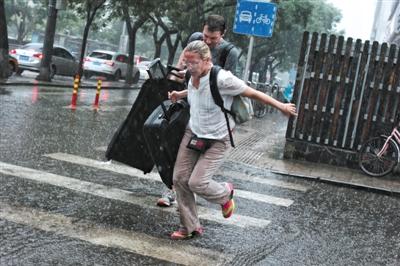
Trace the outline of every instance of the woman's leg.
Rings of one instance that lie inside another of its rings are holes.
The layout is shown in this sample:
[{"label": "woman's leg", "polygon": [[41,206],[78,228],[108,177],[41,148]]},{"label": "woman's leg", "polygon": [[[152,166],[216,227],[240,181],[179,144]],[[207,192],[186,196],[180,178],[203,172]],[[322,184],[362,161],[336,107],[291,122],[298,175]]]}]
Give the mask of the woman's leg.
[{"label": "woman's leg", "polygon": [[198,218],[195,197],[189,186],[189,180],[192,173],[194,167],[199,157],[199,153],[186,147],[192,135],[191,129],[186,129],[185,134],[181,142],[178,153],[174,168],[173,179],[174,188],[175,188],[177,196],[177,200],[180,216],[181,224],[185,230],[189,233],[194,231],[201,226]]},{"label": "woman's leg", "polygon": [[214,141],[211,147],[203,154],[201,154],[195,165],[190,177],[189,184],[190,190],[210,202],[222,205],[229,201],[231,197],[231,189],[224,183],[219,183],[213,180],[212,177],[216,172],[222,163],[225,157],[228,153],[230,149],[230,145],[229,136],[227,136],[223,139],[218,141]]}]

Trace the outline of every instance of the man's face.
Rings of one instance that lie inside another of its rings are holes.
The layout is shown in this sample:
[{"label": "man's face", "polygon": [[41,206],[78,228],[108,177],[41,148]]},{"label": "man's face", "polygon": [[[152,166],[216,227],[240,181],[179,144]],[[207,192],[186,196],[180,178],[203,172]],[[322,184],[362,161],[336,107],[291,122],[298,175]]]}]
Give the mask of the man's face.
[{"label": "man's face", "polygon": [[184,53],[184,65],[186,65],[187,69],[191,74],[193,76],[200,76],[203,72],[208,62],[208,60],[201,59],[200,55],[197,53],[187,51],[185,52]]},{"label": "man's face", "polygon": [[223,36],[220,31],[209,31],[208,27],[206,24],[203,29],[203,40],[210,48],[214,48],[215,47],[220,43]]}]

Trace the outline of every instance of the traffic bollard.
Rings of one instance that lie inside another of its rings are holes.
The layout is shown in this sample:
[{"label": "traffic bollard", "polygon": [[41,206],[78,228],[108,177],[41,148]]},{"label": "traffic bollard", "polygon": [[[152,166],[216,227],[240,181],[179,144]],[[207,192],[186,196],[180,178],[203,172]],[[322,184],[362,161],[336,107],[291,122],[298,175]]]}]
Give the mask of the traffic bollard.
[{"label": "traffic bollard", "polygon": [[73,93],[70,108],[72,109],[76,109],[77,100],[78,96],[78,92],[79,88],[80,79],[79,75],[76,75],[74,81],[73,89]]},{"label": "traffic bollard", "polygon": [[93,104],[95,109],[97,109],[99,104],[100,91],[101,91],[102,80],[100,78],[97,83],[97,87],[95,99],[94,104]]}]

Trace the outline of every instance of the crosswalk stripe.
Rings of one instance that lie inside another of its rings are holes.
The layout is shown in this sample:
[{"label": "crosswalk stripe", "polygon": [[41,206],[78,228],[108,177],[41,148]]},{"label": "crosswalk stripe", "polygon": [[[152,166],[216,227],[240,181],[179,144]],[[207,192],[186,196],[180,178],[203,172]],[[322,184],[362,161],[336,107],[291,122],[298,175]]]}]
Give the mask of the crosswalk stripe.
[{"label": "crosswalk stripe", "polygon": [[[37,181],[72,190],[106,198],[126,202],[137,205],[144,208],[149,208],[169,212],[176,212],[175,208],[160,208],[153,204],[150,204],[156,202],[156,198],[148,196],[144,197],[137,197],[131,192],[124,190],[110,187],[77,179],[54,174],[14,165],[2,162],[0,162],[0,173],[21,178]],[[255,218],[243,215],[235,214],[229,219],[224,219],[220,211],[199,206],[198,209],[200,219],[203,219],[220,223],[244,227],[250,226],[263,228],[269,224],[269,220]],[[149,198],[152,201],[149,203]]]},{"label": "crosswalk stripe", "polygon": [[[266,184],[266,185],[278,187],[293,190],[304,192],[308,190],[305,186],[298,184],[277,180],[273,180],[266,178],[268,177],[262,177],[264,178],[249,175],[237,172],[238,171],[235,172],[227,170],[220,170],[217,173],[225,176],[229,176],[235,179],[250,181],[255,183]],[[100,146],[95,148],[95,150],[104,152],[108,149],[107,148],[106,146]]]},{"label": "crosswalk stripe", "polygon": [[237,179],[254,182],[257,183],[264,184],[277,187],[282,188],[299,191],[303,192],[307,192],[308,188],[302,185],[283,181],[277,180],[273,180],[266,178],[248,175],[243,173],[239,173],[236,171],[225,170],[221,170],[221,171],[217,173],[219,174],[232,177],[233,175],[235,179]]},{"label": "crosswalk stripe", "polygon": [[243,198],[250,199],[270,204],[278,205],[279,206],[288,207],[293,204],[293,200],[282,198],[266,195],[261,194],[248,191],[241,190],[235,189],[234,193],[236,194],[234,195]]},{"label": "crosswalk stripe", "polygon": [[3,202],[0,202],[0,218],[8,221],[42,230],[47,232],[51,232],[68,237],[82,240],[97,245],[120,248],[138,254],[178,264],[189,265],[218,265],[229,259],[221,253],[211,250],[180,243],[147,235],[142,233],[120,229],[108,228],[91,223],[87,221],[76,221],[69,217],[63,215],[50,213],[31,208],[11,206]]},{"label": "crosswalk stripe", "polygon": [[[70,154],[60,153],[55,153],[51,154],[45,154],[44,156],[55,159],[81,165],[114,172],[121,174],[137,177],[137,178],[148,179],[159,182],[161,182],[159,175],[154,173],[143,174],[143,172],[134,168],[120,164],[117,164],[109,162],[103,162],[79,156]],[[270,196],[265,195],[253,192],[250,192],[238,189],[235,189],[235,196],[266,203],[281,206],[288,207],[293,204],[293,200]]]}]

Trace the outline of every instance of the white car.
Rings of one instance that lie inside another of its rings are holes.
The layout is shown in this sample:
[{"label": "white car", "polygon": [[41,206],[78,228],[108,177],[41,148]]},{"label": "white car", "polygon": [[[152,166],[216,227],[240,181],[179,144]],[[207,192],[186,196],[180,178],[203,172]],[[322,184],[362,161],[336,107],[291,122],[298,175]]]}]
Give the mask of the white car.
[{"label": "white car", "polygon": [[104,76],[118,81],[121,78],[125,78],[126,76],[128,61],[128,56],[125,54],[117,52],[102,50],[95,50],[89,54],[89,56],[85,57],[84,62],[83,68],[84,72],[84,77],[89,78],[94,75]]},{"label": "white car", "polygon": [[148,65],[152,62],[150,61],[143,61],[139,63],[138,63],[136,67],[138,68],[140,75],[140,80],[145,80],[149,79],[149,75],[147,71],[148,69]]}]

